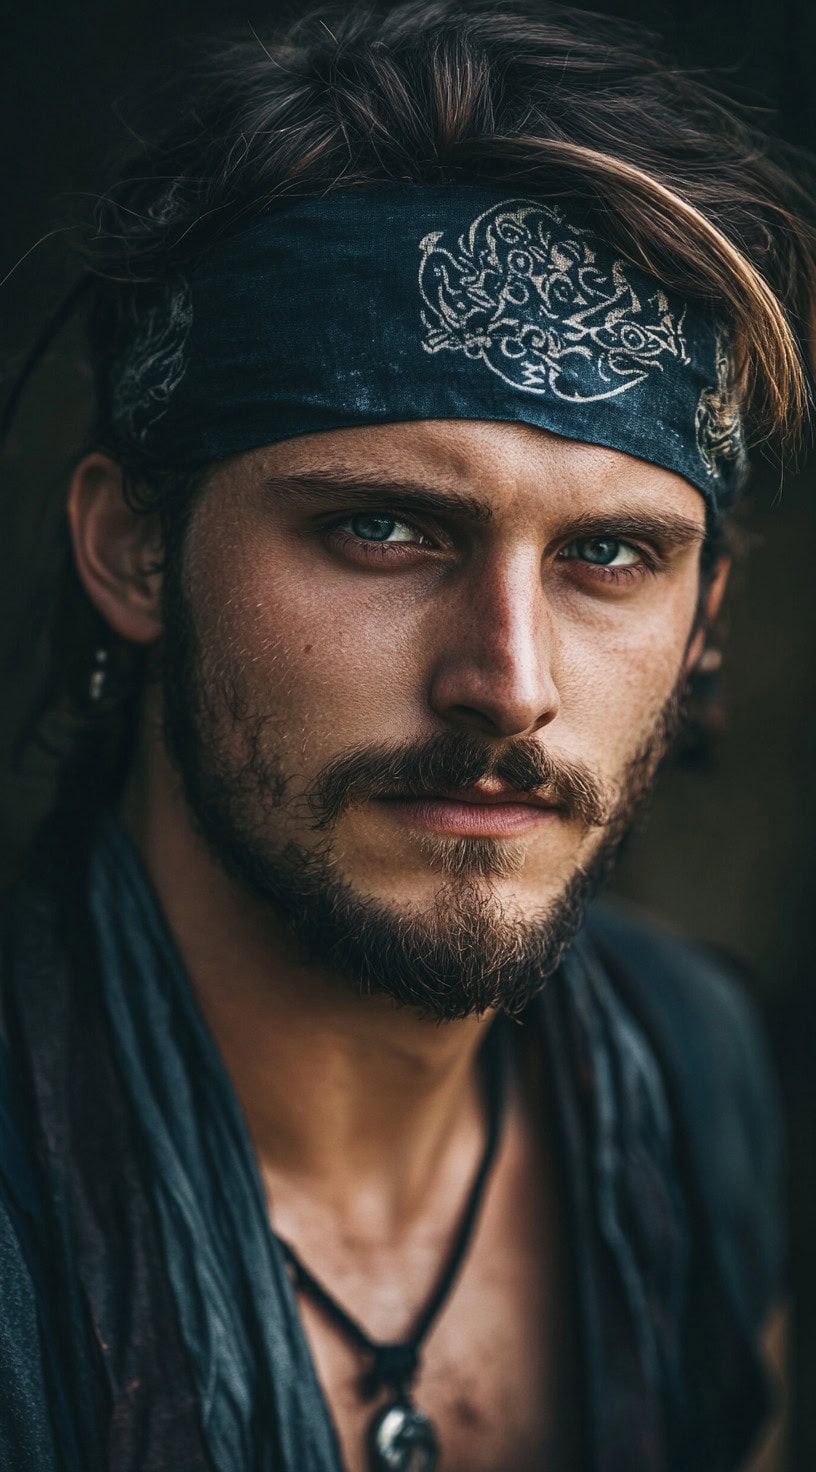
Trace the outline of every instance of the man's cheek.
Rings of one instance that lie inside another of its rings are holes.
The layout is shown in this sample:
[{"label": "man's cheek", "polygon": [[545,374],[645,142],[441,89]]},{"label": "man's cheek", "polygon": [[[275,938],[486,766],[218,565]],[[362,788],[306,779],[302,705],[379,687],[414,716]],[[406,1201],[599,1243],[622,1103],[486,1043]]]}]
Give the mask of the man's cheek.
[{"label": "man's cheek", "polygon": [[415,689],[402,674],[398,675],[387,647],[367,648],[364,658],[348,639],[329,636],[325,628],[312,631],[305,626],[277,641],[273,656],[263,651],[250,658],[245,650],[237,674],[240,708],[250,716],[249,722],[241,722],[248,740],[256,740],[251,717],[262,717],[261,749],[278,753],[296,787],[308,786],[315,771],[345,747],[366,743],[399,741],[422,724],[415,711]]},{"label": "man's cheek", "polygon": [[318,611],[311,603],[268,610],[263,621],[262,644],[270,648],[273,630],[277,631],[274,660],[277,677],[303,711],[321,712],[321,720],[355,718],[359,724],[386,711],[403,714],[405,704],[415,701],[422,684],[420,649],[394,621],[362,617],[359,608],[335,607],[327,603]]},{"label": "man's cheek", "polygon": [[651,733],[674,689],[681,671],[681,662],[668,650],[640,652],[639,658],[629,651],[626,658],[597,657],[577,659],[571,668],[563,670],[559,684],[560,710],[555,722],[543,735],[543,740],[586,764],[602,780],[615,782],[623,768]]}]

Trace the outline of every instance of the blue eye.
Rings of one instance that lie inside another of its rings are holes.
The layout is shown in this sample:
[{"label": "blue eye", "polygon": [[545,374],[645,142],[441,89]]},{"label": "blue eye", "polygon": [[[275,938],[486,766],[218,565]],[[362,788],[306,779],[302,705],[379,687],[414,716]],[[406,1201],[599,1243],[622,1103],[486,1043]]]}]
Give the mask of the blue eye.
[{"label": "blue eye", "polygon": [[615,538],[603,537],[596,537],[577,540],[564,549],[561,554],[564,558],[584,561],[598,566],[613,567],[631,566],[640,562],[640,557],[636,549],[628,543]]},{"label": "blue eye", "polygon": [[346,524],[354,536],[364,541],[375,542],[411,542],[417,540],[417,534],[414,528],[392,516],[376,513],[360,513],[349,518]]}]

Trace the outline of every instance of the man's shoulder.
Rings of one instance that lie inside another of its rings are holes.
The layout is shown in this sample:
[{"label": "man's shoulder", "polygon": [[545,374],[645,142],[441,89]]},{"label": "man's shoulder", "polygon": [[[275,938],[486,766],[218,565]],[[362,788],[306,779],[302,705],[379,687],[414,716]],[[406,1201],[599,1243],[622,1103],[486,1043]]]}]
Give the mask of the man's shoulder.
[{"label": "man's shoulder", "polygon": [[758,1014],[746,985],[746,968],[726,953],[694,941],[632,906],[608,901],[591,908],[586,929],[615,986],[648,1035],[661,1062],[667,1088],[693,1178],[692,1187],[712,1227],[722,1267],[730,1287],[754,1322],[760,1321],[779,1292],[782,1252],[780,1217],[781,1114],[776,1083]]},{"label": "man's shoulder", "polygon": [[608,966],[613,981],[650,1032],[679,1084],[686,1080],[694,1090],[709,1089],[727,1099],[737,1099],[749,1113],[775,1103],[775,1089],[759,1017],[748,987],[748,967],[726,952],[691,939],[672,926],[629,904],[607,901],[592,907],[587,918],[587,932]]},{"label": "man's shoulder", "polygon": [[586,930],[611,967],[613,976],[648,1013],[672,1028],[676,1047],[717,1052],[720,1078],[726,1064],[735,1070],[737,1082],[747,1066],[751,1076],[753,1064],[765,1059],[758,1014],[747,987],[748,967],[727,952],[692,939],[669,924],[629,903],[613,900],[593,905],[587,915]]}]

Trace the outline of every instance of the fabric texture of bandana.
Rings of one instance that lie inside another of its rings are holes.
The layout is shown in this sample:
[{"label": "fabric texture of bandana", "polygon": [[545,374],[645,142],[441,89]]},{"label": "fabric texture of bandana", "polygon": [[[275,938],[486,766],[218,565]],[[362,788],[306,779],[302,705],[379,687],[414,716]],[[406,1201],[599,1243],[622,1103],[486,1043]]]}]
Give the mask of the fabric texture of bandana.
[{"label": "fabric texture of bandana", "polygon": [[354,426],[425,419],[459,418],[527,423],[569,438],[612,447],[680,474],[697,487],[715,511],[727,506],[745,477],[745,448],[726,339],[708,312],[675,296],[586,229],[569,221],[560,206],[470,186],[405,187],[342,191],[271,212],[211,248],[168,286],[136,288],[132,335],[110,378],[107,411],[121,443],[172,466],[201,464],[291,437]]}]

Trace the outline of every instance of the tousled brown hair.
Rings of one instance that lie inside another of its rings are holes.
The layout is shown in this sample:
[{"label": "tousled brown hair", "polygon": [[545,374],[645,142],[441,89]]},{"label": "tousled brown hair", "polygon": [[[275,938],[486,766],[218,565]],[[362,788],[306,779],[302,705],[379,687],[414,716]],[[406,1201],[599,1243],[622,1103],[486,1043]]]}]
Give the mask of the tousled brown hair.
[{"label": "tousled brown hair", "polygon": [[795,435],[804,425],[808,402],[807,358],[816,296],[816,241],[810,197],[769,141],[705,84],[675,70],[622,23],[552,5],[503,4],[501,0],[411,0],[384,14],[364,9],[310,13],[278,37],[254,34],[200,50],[191,63],[171,126],[135,157],[101,201],[85,260],[99,279],[92,342],[102,371],[128,329],[128,283],[160,279],[219,237],[277,200],[397,181],[422,183],[495,181],[549,198],[567,196],[624,255],[688,296],[708,302],[729,330],[754,437]]}]

